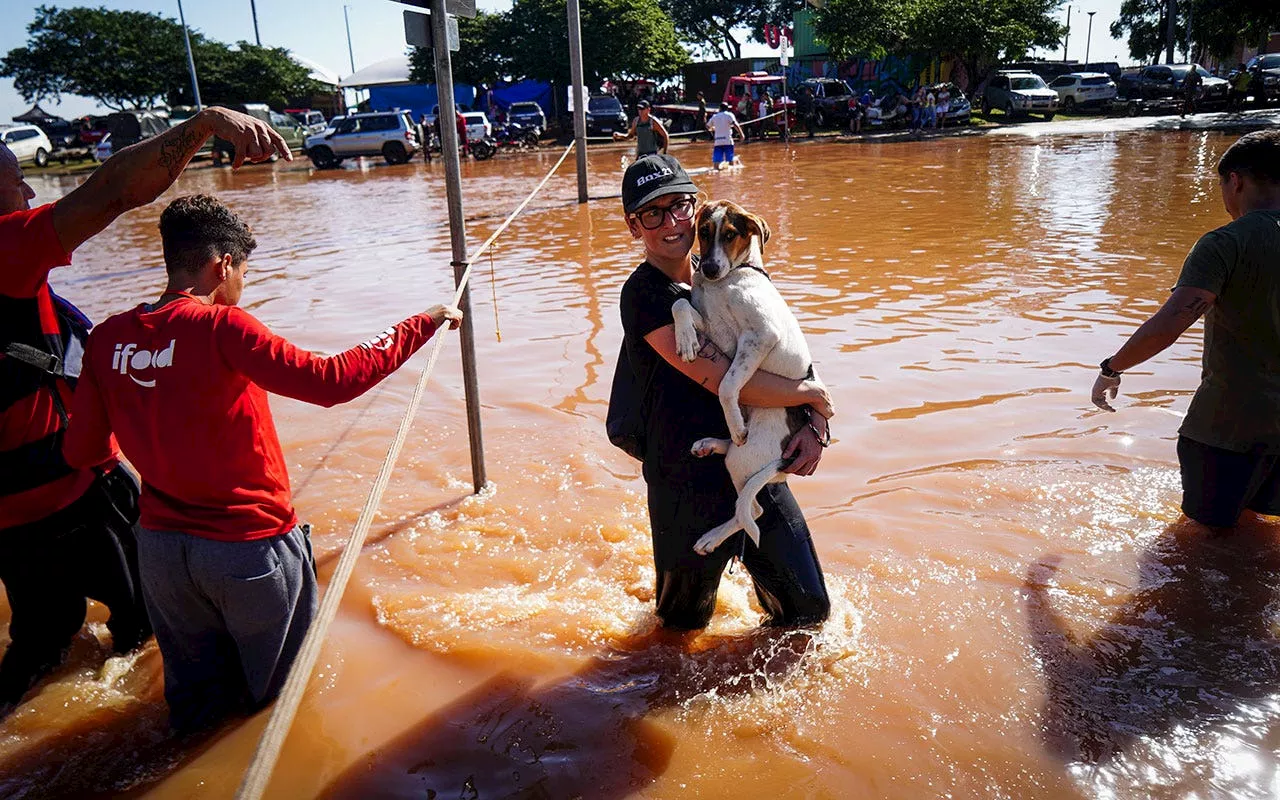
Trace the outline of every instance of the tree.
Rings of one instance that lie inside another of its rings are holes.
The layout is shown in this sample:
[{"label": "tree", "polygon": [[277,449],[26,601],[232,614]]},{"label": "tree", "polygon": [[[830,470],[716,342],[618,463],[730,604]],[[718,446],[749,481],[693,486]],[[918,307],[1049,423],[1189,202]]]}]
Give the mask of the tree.
[{"label": "tree", "polygon": [[[1191,17],[1191,40],[1197,51],[1191,60],[1200,60],[1205,53],[1225,59],[1235,53],[1241,44],[1256,48],[1265,42],[1270,32],[1280,29],[1280,5],[1273,0],[1178,0],[1175,12],[1175,26],[1178,49],[1187,50],[1187,14]],[[1117,20],[1110,27],[1112,37],[1126,37],[1131,56],[1142,62],[1155,61],[1165,48],[1167,0],[1124,0]]]},{"label": "tree", "polygon": [[[504,14],[479,11],[474,19],[462,18],[458,19],[460,51],[451,53],[452,70],[455,81],[475,85],[485,84],[490,85],[510,75],[512,71],[510,52],[510,23]],[[410,79],[421,83],[435,83],[434,54],[430,48],[410,48]]]},{"label": "tree", "polygon": [[[580,7],[582,50],[585,83],[596,87],[604,78],[643,77],[665,78],[675,75],[689,60],[688,53],[681,45],[672,22],[661,9],[657,0],[582,0]],[[566,12],[563,0],[515,0],[509,13],[512,71],[520,76],[568,85],[570,79]]]},{"label": "tree", "polygon": [[762,31],[765,24],[779,24],[790,25],[791,13],[804,4],[788,0],[660,0],[661,7],[670,16],[681,39],[700,50],[707,51],[722,58],[735,59],[740,58],[742,44],[733,33],[735,29],[745,28],[751,31],[748,40],[763,41]]},{"label": "tree", "polygon": [[1019,58],[1032,48],[1052,46],[1061,40],[1063,29],[1055,18],[1062,0],[830,0],[815,16],[815,34],[837,58],[882,58],[888,54],[903,55],[915,54],[957,58],[963,61],[970,75],[978,75],[983,64]]},{"label": "tree", "polygon": [[[310,71],[293,60],[285,48],[264,48],[241,40],[233,50],[220,42],[203,41],[197,49],[193,44],[194,57],[203,101],[210,103],[240,103],[261,102],[278,109],[285,107],[292,99],[310,97],[321,88],[310,76]],[[184,83],[167,97],[172,105],[193,103],[189,83]]]},{"label": "tree", "polygon": [[899,53],[907,49],[909,27],[919,4],[919,0],[830,0],[814,14],[814,35],[827,46],[829,53],[839,59],[861,57],[879,59],[891,53]]},{"label": "tree", "polygon": [[[89,8],[57,9],[41,5],[28,29],[28,46],[11,50],[0,62],[0,77],[14,78],[16,88],[27,102],[47,98],[57,99],[64,93],[90,97],[111,108],[146,107],[167,96],[188,80],[181,26],[157,14]],[[193,47],[203,39],[197,34],[192,34]]]}]

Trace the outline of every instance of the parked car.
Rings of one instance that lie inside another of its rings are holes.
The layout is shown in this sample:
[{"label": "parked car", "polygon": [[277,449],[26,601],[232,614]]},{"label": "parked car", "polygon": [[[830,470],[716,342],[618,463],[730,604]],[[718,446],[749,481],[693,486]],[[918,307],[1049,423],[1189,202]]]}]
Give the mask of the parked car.
[{"label": "parked car", "polygon": [[1117,96],[1117,86],[1106,73],[1076,72],[1057,77],[1047,85],[1058,94],[1062,110],[1069,112],[1077,108],[1098,107],[1107,107]]},{"label": "parked car", "polygon": [[0,138],[14,154],[20,163],[31,162],[40,167],[46,166],[54,147],[46,134],[38,126],[30,124],[15,124],[11,125],[0,125]]},{"label": "parked car", "polygon": [[343,159],[361,156],[382,156],[388,164],[405,164],[419,148],[417,128],[405,110],[383,112],[369,112],[350,115],[341,120],[333,129],[322,134],[314,134],[306,138],[305,151],[315,166],[320,169],[335,168]]},{"label": "parked car", "polygon": [[78,132],[80,143],[85,146],[95,147],[98,142],[108,135],[109,131],[106,122],[106,117],[89,115],[80,119]]},{"label": "parked car", "polygon": [[[800,87],[807,87],[813,92],[815,121],[817,127],[837,126],[844,127],[849,123],[849,102],[854,96],[847,84],[843,80],[827,78],[809,78],[800,83]],[[794,94],[798,96],[798,89]]]},{"label": "parked car", "polygon": [[101,161],[109,157],[112,153],[167,130],[170,126],[169,112],[154,110],[130,110],[109,114],[105,120],[107,132],[95,145],[95,158]]},{"label": "parked car", "polygon": [[1224,106],[1227,100],[1229,84],[1226,80],[1214,77],[1199,64],[1175,64],[1171,65],[1154,65],[1143,68],[1139,71],[1122,75],[1118,88],[1119,98],[1127,102],[1126,110],[1132,115],[1142,110],[1177,108],[1183,101],[1182,86],[1191,68],[1197,69],[1202,81],[1200,101],[1204,106]]},{"label": "parked car", "polygon": [[538,103],[530,101],[512,103],[508,110],[508,122],[517,124],[525,128],[536,128],[540,134],[546,130],[547,125],[544,111]]},{"label": "parked car", "polygon": [[[424,122],[425,125],[434,125],[439,112],[439,105],[437,104],[432,106],[431,111],[425,115],[426,118]],[[471,107],[467,104],[459,103],[455,103],[455,109],[457,112],[464,113],[471,111]]]},{"label": "parked car", "polygon": [[54,151],[58,151],[81,147],[78,126],[64,119],[51,117],[31,122],[44,132],[53,146]]},{"label": "parked car", "polygon": [[971,119],[971,103],[962,90],[955,83],[945,82],[928,87],[928,91],[932,92],[937,97],[945,87],[949,94],[949,109],[945,116],[945,121],[947,126],[955,124],[968,124]]},{"label": "parked car", "polygon": [[1058,94],[1048,87],[1043,79],[1034,73],[1023,71],[1005,71],[1001,70],[990,78],[983,91],[982,109],[985,116],[994,108],[1002,109],[1009,117],[1026,114],[1030,112],[1042,114],[1045,121],[1053,120],[1058,107]]},{"label": "parked car", "polygon": [[627,131],[629,124],[629,120],[619,100],[613,95],[589,97],[585,114],[587,135],[608,135],[616,131]]},{"label": "parked car", "polygon": [[[270,125],[285,141],[292,152],[304,149],[308,132],[297,120],[290,116],[273,111],[265,104],[256,103],[227,104],[223,107],[246,114]],[[216,136],[213,141],[213,155],[215,162],[224,161],[234,162],[235,156],[234,145]],[[278,155],[273,154],[269,161],[274,162],[278,159]]]},{"label": "parked car", "polygon": [[284,113],[290,116],[294,119],[309,133],[322,133],[328,126],[322,113],[312,109],[285,109]]},{"label": "parked car", "polygon": [[[1280,53],[1257,55],[1245,65],[1246,70],[1254,73],[1250,85],[1249,92],[1260,105],[1280,100]],[[1229,79],[1235,76],[1233,72]]]},{"label": "parked car", "polygon": [[491,138],[493,130],[493,126],[484,112],[467,112],[462,115],[466,121],[467,133],[468,142]]}]

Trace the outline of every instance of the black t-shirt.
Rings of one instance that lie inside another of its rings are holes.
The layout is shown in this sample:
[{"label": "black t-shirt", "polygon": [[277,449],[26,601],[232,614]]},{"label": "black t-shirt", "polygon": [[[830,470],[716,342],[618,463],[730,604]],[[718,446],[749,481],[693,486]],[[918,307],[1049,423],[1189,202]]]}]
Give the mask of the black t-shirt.
[{"label": "black t-shirt", "polygon": [[646,426],[646,453],[644,475],[647,482],[678,483],[695,480],[706,486],[727,480],[727,474],[722,457],[696,458],[690,452],[691,445],[700,438],[712,436],[728,439],[728,431],[717,395],[705,389],[666,362],[644,339],[646,335],[673,322],[672,305],[678,299],[691,297],[689,288],[673,281],[657,268],[645,262],[636,269],[624,284],[621,294],[620,310],[628,356],[642,386],[648,386],[643,403]]}]

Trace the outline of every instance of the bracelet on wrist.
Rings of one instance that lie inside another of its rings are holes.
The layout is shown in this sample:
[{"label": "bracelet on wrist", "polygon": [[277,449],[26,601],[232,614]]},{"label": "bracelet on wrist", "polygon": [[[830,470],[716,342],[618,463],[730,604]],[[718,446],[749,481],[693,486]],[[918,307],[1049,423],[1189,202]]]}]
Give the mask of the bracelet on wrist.
[{"label": "bracelet on wrist", "polygon": [[1109,378],[1116,378],[1120,377],[1122,373],[1111,368],[1111,357],[1108,357],[1100,363],[1099,368],[1102,375]]}]

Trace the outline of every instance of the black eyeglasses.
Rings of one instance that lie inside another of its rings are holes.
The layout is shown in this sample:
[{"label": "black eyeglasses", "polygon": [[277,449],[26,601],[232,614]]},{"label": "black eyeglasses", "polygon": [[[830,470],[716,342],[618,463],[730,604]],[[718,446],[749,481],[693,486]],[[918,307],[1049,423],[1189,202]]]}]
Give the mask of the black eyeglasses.
[{"label": "black eyeglasses", "polygon": [[692,218],[695,203],[693,199],[685,198],[666,207],[652,207],[631,215],[639,221],[642,227],[648,230],[654,230],[662,227],[669,213],[674,222],[685,222]]}]

